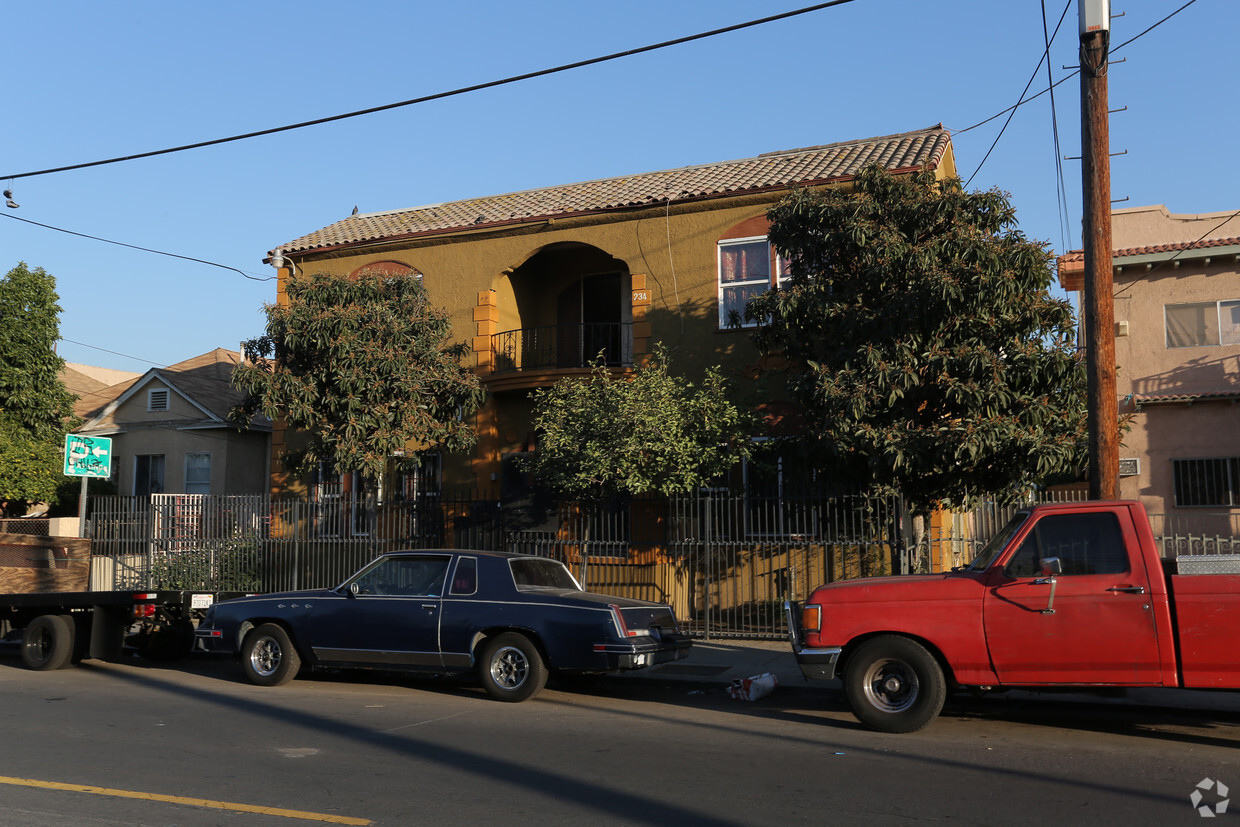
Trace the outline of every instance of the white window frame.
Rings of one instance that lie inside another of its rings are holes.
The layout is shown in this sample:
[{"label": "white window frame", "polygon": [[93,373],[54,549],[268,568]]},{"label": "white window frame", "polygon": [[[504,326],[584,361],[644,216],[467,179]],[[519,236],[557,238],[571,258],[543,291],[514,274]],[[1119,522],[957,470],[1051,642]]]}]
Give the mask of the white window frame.
[{"label": "white window frame", "polygon": [[[184,494],[211,494],[212,454],[209,452],[190,452],[185,454],[184,465]],[[191,457],[206,457],[206,480],[191,480],[190,476],[191,466]],[[205,484],[205,490],[200,489]]]},{"label": "white window frame", "polygon": [[[1167,349],[1175,349],[1193,347],[1211,347],[1240,345],[1240,321],[1224,323],[1225,308],[1230,309],[1233,318],[1240,316],[1240,299],[1228,299],[1216,301],[1186,302],[1164,304],[1164,342]],[[1174,308],[1197,307],[1208,308],[1212,303],[1215,307],[1217,341],[1205,341],[1186,344],[1172,344],[1171,339],[1172,326],[1168,323],[1168,311]]]},{"label": "white window frame", "polygon": [[[725,305],[725,290],[766,285],[761,292],[780,287],[786,282],[790,274],[785,260],[774,251],[766,235],[721,239],[716,244],[716,270],[718,317],[718,329],[729,329],[731,325],[728,317],[731,310],[736,310],[741,316],[740,327],[745,328],[757,327],[757,322],[744,320],[744,303],[739,307]],[[724,251],[726,247],[731,247],[758,243],[765,244],[768,271],[764,278],[743,279],[725,282],[723,278]]]}]

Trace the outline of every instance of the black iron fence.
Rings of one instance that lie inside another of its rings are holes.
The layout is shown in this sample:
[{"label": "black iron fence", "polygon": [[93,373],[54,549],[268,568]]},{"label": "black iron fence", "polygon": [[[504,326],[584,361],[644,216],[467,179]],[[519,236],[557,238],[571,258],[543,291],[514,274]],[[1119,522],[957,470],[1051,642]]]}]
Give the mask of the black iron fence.
[{"label": "black iron fence", "polygon": [[[771,638],[784,636],[783,600],[802,600],[819,583],[904,572],[939,572],[967,563],[1018,507],[984,504],[971,511],[939,515],[926,526],[917,526],[897,501],[855,497],[805,495],[759,497],[721,490],[664,498],[642,498],[587,507],[577,504],[537,504],[537,497],[514,505],[483,498],[431,496],[412,502],[390,503],[342,498],[327,502],[165,494],[148,498],[99,497],[92,500],[87,532],[92,542],[91,588],[165,588],[263,592],[335,586],[381,552],[405,548],[463,548],[531,553],[564,561],[587,589],[670,603],[689,630],[697,636]],[[1150,516],[1155,535],[1166,556],[1185,553],[1233,553],[1240,528],[1236,514],[1199,514],[1186,517]]]},{"label": "black iron fence", "polygon": [[554,325],[511,330],[492,335],[492,348],[494,355],[492,370],[497,373],[521,370],[588,367],[597,363],[601,356],[602,363],[611,367],[632,365],[632,324],[621,322]]}]

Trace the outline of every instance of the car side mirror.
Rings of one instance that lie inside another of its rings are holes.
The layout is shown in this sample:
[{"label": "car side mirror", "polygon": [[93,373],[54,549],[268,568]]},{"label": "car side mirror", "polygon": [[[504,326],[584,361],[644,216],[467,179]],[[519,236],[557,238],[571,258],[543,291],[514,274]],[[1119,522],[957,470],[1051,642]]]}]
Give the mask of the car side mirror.
[{"label": "car side mirror", "polygon": [[1044,577],[1053,577],[1062,574],[1062,567],[1060,559],[1057,557],[1040,558],[1039,566]]},{"label": "car side mirror", "polygon": [[352,598],[357,596],[360,592],[359,582],[355,581],[349,584],[346,596]]}]

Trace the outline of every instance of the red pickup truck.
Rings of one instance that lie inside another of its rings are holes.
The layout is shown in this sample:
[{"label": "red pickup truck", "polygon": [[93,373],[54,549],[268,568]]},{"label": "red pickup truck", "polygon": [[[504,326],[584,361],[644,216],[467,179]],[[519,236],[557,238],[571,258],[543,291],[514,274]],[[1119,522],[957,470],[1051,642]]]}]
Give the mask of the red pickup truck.
[{"label": "red pickup truck", "polygon": [[927,726],[940,712],[949,687],[982,690],[1014,687],[1037,688],[1174,687],[1212,689],[1240,689],[1240,555],[1217,555],[1161,559],[1144,508],[1137,502],[1092,501],[1036,506],[1019,511],[968,566],[943,574],[868,578],[818,586],[803,604],[786,604],[794,656],[808,679],[841,678],[851,710],[864,725],[885,732],[911,732]]}]

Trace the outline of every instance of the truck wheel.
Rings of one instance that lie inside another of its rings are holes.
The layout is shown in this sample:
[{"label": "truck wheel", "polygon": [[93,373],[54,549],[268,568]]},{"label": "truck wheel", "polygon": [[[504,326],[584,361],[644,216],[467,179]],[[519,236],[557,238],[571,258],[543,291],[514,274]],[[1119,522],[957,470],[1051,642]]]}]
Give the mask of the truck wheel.
[{"label": "truck wheel", "polygon": [[531,698],[544,688],[549,673],[536,646],[526,636],[508,631],[485,642],[478,666],[481,681],[486,692],[493,699],[508,702],[519,702]]},{"label": "truck wheel", "polygon": [[854,714],[861,722],[875,730],[893,733],[912,732],[926,727],[940,712],[946,698],[946,681],[941,667],[926,648],[909,638],[887,634],[866,641],[849,657],[844,678],[844,687],[849,704]]},{"label": "truck wheel", "polygon": [[269,623],[257,627],[246,638],[242,648],[242,666],[246,677],[251,683],[261,686],[275,686],[282,685],[292,680],[300,669],[301,659],[284,629],[277,624]]},{"label": "truck wheel", "polygon": [[44,615],[36,618],[25,628],[22,639],[21,656],[25,665],[32,670],[45,671],[59,669],[69,664],[74,651],[74,627],[71,621],[64,616],[54,615]]}]

